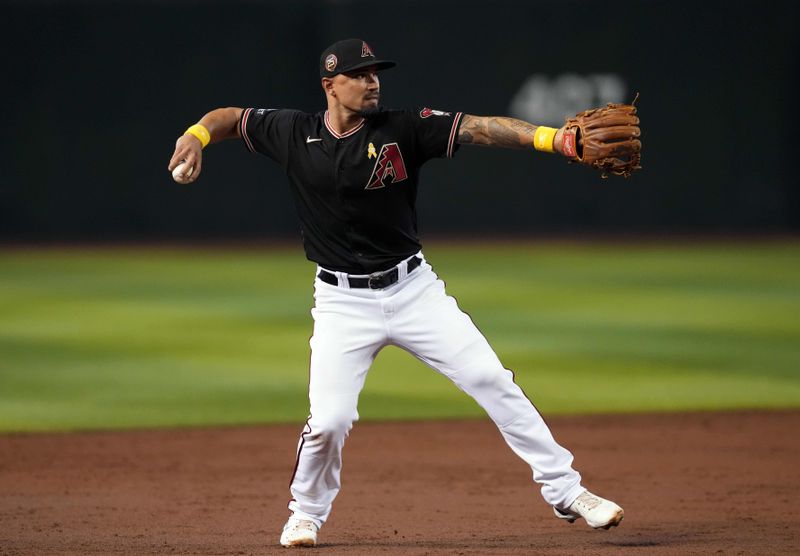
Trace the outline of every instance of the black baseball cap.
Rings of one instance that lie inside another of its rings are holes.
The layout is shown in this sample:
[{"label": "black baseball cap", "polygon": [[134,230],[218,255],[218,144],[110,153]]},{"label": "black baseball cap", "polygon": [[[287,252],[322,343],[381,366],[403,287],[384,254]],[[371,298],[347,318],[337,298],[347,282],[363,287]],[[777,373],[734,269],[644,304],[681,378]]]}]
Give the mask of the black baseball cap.
[{"label": "black baseball cap", "polygon": [[371,47],[364,41],[360,39],[345,39],[331,45],[323,51],[320,60],[320,77],[332,77],[338,74],[356,70],[371,66],[375,66],[379,70],[388,69],[395,66],[397,62],[376,59]]}]

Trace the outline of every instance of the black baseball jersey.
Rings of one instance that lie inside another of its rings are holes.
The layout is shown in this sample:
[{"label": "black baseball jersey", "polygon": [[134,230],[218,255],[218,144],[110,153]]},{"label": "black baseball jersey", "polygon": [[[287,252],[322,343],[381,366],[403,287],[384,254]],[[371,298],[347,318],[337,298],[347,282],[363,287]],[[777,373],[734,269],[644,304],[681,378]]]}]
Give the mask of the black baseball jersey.
[{"label": "black baseball jersey", "polygon": [[307,258],[327,269],[355,274],[366,274],[386,269],[419,251],[421,247],[417,233],[416,201],[419,172],[424,163],[434,157],[452,157],[457,148],[456,135],[462,114],[428,109],[406,110],[380,110],[344,134],[337,133],[329,124],[327,111],[314,114],[285,109],[248,109],[242,113],[239,130],[248,150],[266,155],[281,165],[289,179],[300,222]]}]

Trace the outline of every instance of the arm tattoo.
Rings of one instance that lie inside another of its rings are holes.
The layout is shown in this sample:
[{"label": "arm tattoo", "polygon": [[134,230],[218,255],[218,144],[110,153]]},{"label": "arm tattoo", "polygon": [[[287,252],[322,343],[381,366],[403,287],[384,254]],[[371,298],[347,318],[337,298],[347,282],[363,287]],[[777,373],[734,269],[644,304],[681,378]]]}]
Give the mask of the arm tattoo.
[{"label": "arm tattoo", "polygon": [[481,144],[481,141],[476,140],[476,136],[479,137],[483,134],[482,118],[464,114],[459,126],[458,141],[461,144]]},{"label": "arm tattoo", "polygon": [[459,127],[458,142],[462,144],[472,144],[510,148],[527,148],[532,146],[534,133],[537,126],[528,123],[517,119],[505,117],[481,117],[464,114]]}]

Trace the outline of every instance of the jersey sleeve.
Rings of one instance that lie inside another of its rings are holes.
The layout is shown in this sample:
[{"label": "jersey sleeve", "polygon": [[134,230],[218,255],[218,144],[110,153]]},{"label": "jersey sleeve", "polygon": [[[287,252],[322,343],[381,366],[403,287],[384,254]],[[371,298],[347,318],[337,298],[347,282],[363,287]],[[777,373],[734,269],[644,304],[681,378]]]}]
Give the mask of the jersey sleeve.
[{"label": "jersey sleeve", "polygon": [[423,162],[433,158],[453,157],[458,147],[456,140],[459,125],[463,114],[459,112],[446,112],[425,107],[416,109],[410,115],[415,135],[418,152]]},{"label": "jersey sleeve", "polygon": [[298,111],[285,109],[261,109],[247,108],[242,113],[239,123],[239,132],[249,152],[257,152],[265,155],[282,164],[287,160],[290,139]]}]

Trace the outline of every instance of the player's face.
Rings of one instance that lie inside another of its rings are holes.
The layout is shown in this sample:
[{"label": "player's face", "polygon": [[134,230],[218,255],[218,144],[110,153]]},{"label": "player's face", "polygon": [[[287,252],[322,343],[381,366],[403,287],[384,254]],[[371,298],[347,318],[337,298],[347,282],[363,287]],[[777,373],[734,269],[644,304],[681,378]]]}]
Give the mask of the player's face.
[{"label": "player's face", "polygon": [[374,66],[335,76],[333,80],[337,98],[344,107],[355,112],[376,108],[379,104],[380,94],[380,82]]}]

